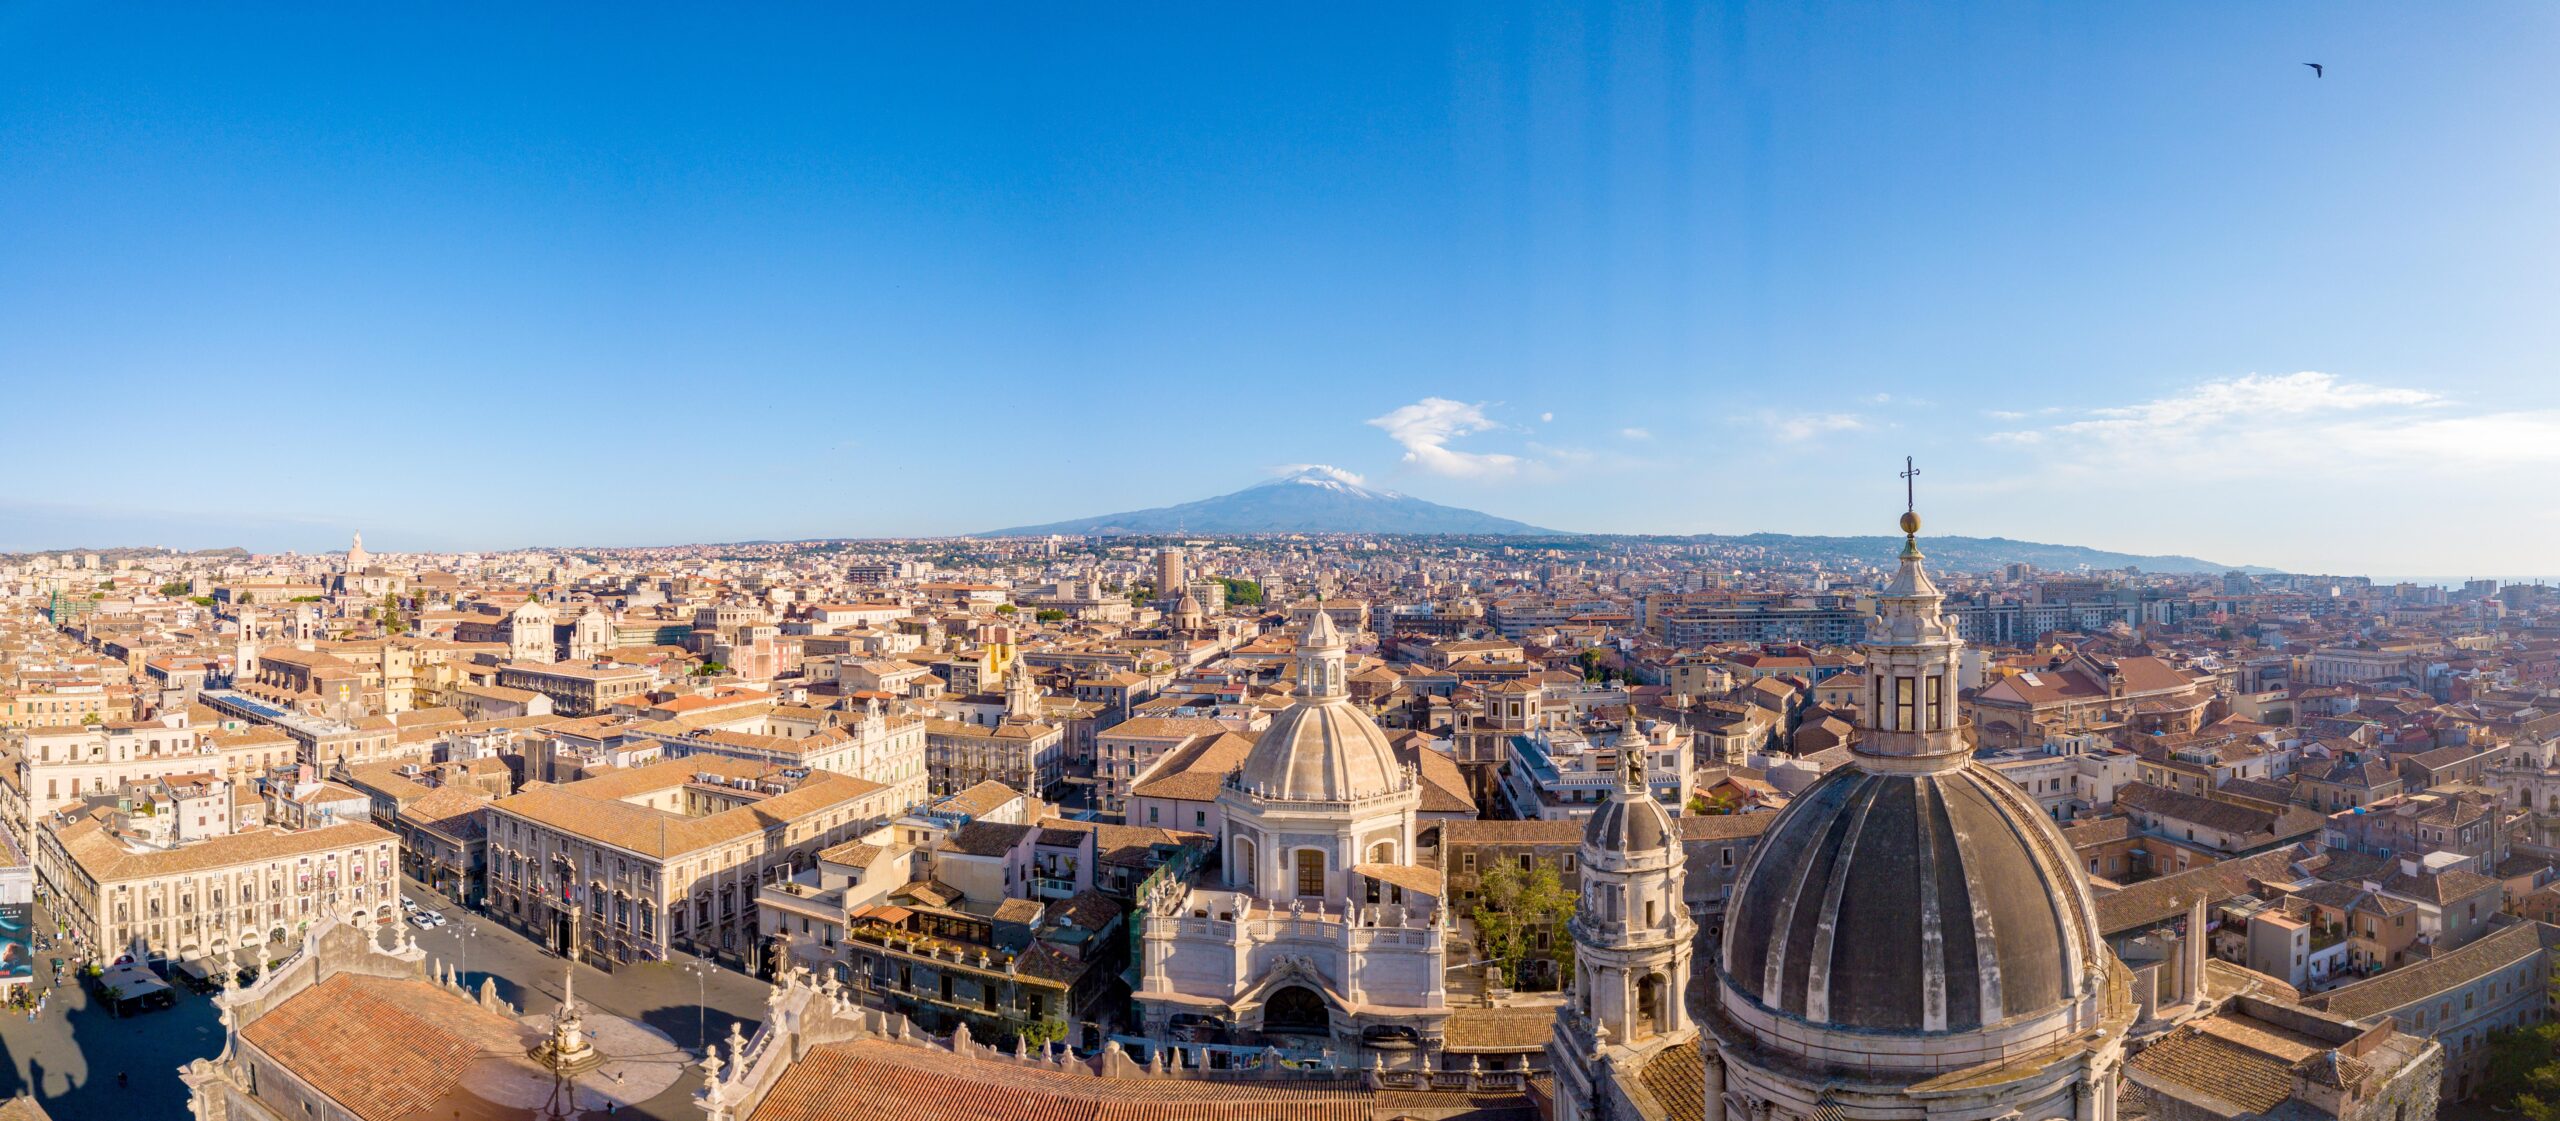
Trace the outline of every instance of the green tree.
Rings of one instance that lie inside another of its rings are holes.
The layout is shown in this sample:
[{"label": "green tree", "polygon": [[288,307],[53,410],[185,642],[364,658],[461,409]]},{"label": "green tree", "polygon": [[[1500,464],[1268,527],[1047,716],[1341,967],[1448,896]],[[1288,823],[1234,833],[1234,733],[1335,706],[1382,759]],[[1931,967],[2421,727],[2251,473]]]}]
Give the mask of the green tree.
[{"label": "green tree", "polygon": [[1259,606],[1265,603],[1265,589],[1254,580],[1226,577],[1215,577],[1224,586],[1225,603],[1230,606]]},{"label": "green tree", "polygon": [[243,592],[235,597],[235,602],[240,605],[250,605],[255,603],[254,593]]},{"label": "green tree", "polygon": [[212,608],[217,604],[215,598],[209,595],[198,595],[189,598],[189,602],[201,607]]},{"label": "green tree", "polygon": [[706,660],[692,672],[694,676],[703,677],[715,676],[727,672],[729,667],[719,662]]},{"label": "green tree", "polygon": [[2529,1121],[2560,1121],[2560,1020],[2494,1032],[2488,1037],[2489,1057],[2487,1076],[2481,1088],[2482,1101],[2494,1107],[2510,1104]]},{"label": "green tree", "polygon": [[160,586],[158,591],[161,596],[174,598],[183,595],[189,590],[188,582],[181,580],[173,580]]},{"label": "green tree", "polygon": [[1025,1026],[1019,1034],[1027,1047],[1036,1050],[1065,1039],[1070,1031],[1070,1026],[1062,1020],[1054,1018],[1045,1018]]},{"label": "green tree", "polygon": [[401,634],[408,628],[401,611],[401,606],[397,596],[390,593],[385,593],[380,609],[380,614],[386,634],[395,635]]},{"label": "green tree", "polygon": [[1688,813],[1704,816],[1727,815],[1737,812],[1739,807],[1734,799],[1721,793],[1702,793],[1692,797],[1688,804]]},{"label": "green tree", "polygon": [[1542,930],[1552,930],[1547,955],[1557,962],[1556,977],[1571,976],[1574,945],[1562,926],[1575,913],[1576,897],[1564,888],[1554,865],[1541,862],[1524,874],[1509,864],[1494,866],[1479,879],[1478,898],[1472,912],[1481,956],[1500,965],[1510,986],[1520,988],[1524,970],[1531,960],[1535,934]]},{"label": "green tree", "polygon": [[1034,619],[1039,622],[1052,622],[1063,621],[1068,617],[1068,613],[1063,609],[1048,608],[1036,610]]},{"label": "green tree", "polygon": [[1018,608],[1012,604],[1001,604],[994,608],[994,613],[1003,616],[1012,616],[1018,613]]}]

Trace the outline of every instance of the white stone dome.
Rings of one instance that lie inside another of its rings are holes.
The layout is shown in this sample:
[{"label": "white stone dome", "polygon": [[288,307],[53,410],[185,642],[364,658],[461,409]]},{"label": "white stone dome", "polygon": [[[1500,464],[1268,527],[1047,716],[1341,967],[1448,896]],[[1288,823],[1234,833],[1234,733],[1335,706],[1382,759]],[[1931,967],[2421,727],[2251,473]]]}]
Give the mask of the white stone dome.
[{"label": "white stone dome", "polygon": [[1338,629],[1325,611],[1318,609],[1298,650],[1300,700],[1276,716],[1237,771],[1236,782],[1246,793],[1269,799],[1300,801],[1353,801],[1391,794],[1411,785],[1384,732],[1367,713],[1348,701],[1344,679],[1346,648]]},{"label": "white stone dome", "polygon": [[1351,801],[1393,793],[1405,785],[1405,773],[1383,731],[1364,711],[1340,698],[1322,698],[1294,704],[1277,715],[1248,754],[1237,774],[1242,789],[1265,798],[1299,801]]}]

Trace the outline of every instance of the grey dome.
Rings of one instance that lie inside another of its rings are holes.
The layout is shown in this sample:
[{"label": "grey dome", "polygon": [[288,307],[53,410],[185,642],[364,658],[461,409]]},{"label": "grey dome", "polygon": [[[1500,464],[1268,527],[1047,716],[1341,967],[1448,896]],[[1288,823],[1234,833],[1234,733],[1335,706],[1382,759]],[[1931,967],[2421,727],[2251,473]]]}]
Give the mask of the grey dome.
[{"label": "grey dome", "polygon": [[1582,843],[1594,849],[1634,854],[1662,849],[1668,839],[1677,834],[1667,813],[1649,791],[1635,791],[1624,797],[1615,797],[1600,806],[1586,823]]},{"label": "grey dome", "polygon": [[2036,803],[2004,778],[1970,763],[1935,773],[1877,773],[1853,765],[1831,772],[1784,809],[1747,862],[1730,911],[1725,939],[1728,1002],[1740,997],[1807,1022],[1840,1029],[1914,1033],[1967,1031],[2061,1008],[2077,999],[2101,947],[2091,896],[2067,843]]},{"label": "grey dome", "polygon": [[1404,770],[1382,730],[1365,712],[1338,697],[1296,703],[1278,714],[1254,744],[1238,771],[1237,780],[1245,791],[1271,798],[1302,801],[1346,801],[1391,793],[1404,787]]}]

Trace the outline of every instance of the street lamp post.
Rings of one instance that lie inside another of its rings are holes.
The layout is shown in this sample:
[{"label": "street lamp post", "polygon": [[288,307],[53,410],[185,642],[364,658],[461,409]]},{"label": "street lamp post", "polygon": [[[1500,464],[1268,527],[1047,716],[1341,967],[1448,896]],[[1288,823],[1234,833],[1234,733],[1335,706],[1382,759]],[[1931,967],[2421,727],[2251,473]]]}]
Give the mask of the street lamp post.
[{"label": "street lamp post", "polygon": [[460,948],[460,980],[466,990],[470,987],[467,977],[468,949],[478,934],[478,929],[465,925],[457,941]]},{"label": "street lamp post", "polygon": [[688,964],[685,969],[697,977],[697,1050],[707,1054],[707,1015],[705,1009],[707,1001],[707,970],[702,962],[696,961]]}]

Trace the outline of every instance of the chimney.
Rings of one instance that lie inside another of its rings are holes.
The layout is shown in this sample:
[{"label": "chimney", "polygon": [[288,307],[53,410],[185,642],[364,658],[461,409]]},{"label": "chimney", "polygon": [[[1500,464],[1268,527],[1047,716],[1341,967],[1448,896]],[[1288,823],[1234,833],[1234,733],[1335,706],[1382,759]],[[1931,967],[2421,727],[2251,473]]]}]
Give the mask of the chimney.
[{"label": "chimney", "polygon": [[2180,946],[2181,968],[2179,972],[2179,1004],[2193,1004],[2199,1002],[2204,995],[2202,980],[2207,956],[2206,903],[2204,895],[2198,894],[2190,909],[2185,937]]}]

